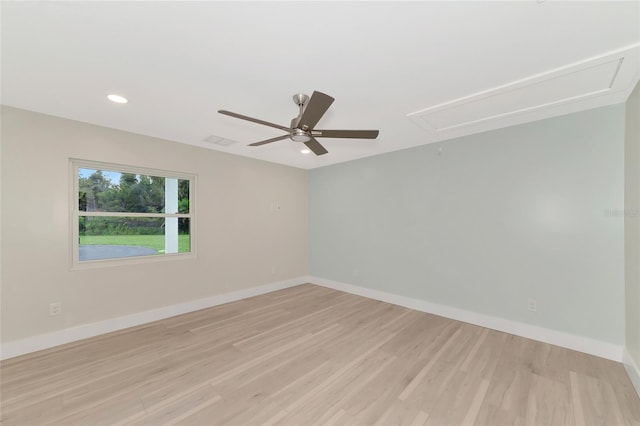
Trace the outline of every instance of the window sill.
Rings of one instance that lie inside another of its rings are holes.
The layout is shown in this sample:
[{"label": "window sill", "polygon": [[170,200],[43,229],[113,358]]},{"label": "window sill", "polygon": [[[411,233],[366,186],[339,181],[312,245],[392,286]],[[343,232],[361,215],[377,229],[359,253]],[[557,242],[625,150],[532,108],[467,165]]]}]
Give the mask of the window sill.
[{"label": "window sill", "polygon": [[165,262],[170,261],[196,259],[196,254],[192,252],[188,253],[183,253],[143,256],[139,256],[123,258],[118,258],[95,260],[72,262],[70,269],[72,271],[92,269],[116,266],[122,266],[139,264]]}]

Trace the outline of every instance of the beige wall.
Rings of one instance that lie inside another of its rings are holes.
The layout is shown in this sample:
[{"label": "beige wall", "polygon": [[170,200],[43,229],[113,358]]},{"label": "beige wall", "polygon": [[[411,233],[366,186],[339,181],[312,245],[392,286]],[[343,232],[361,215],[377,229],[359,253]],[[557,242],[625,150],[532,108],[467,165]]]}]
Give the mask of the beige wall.
[{"label": "beige wall", "polygon": [[[72,327],[306,275],[308,271],[307,232],[308,228],[307,173],[303,170],[240,157],[168,141],[11,108],[2,107],[2,305],[2,341],[6,342]],[[197,223],[197,258],[191,259],[70,271],[69,186],[69,157],[197,174],[197,190],[195,196]],[[48,307],[51,302],[62,302],[62,315],[49,317]],[[271,203],[280,203],[281,211],[277,214],[270,209]]]},{"label": "beige wall", "polygon": [[626,304],[626,346],[636,365],[640,366],[640,117],[640,84],[638,84],[627,101],[626,106],[626,133],[625,156],[625,276],[626,292],[625,296]]}]

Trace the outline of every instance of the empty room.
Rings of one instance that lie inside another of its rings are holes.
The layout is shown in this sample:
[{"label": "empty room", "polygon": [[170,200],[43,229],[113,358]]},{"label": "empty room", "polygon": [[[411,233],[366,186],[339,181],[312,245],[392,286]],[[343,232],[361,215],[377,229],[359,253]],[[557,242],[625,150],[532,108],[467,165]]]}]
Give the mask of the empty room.
[{"label": "empty room", "polygon": [[575,425],[640,425],[640,1],[524,1],[427,2],[1,1],[0,424],[5,425],[301,425]]}]

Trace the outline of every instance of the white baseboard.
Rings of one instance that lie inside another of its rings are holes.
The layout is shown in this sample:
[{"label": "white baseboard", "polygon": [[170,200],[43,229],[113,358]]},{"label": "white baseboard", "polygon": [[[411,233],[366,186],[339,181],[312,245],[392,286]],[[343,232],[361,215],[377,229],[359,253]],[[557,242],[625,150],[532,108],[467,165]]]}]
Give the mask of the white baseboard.
[{"label": "white baseboard", "polygon": [[311,283],[346,292],[473,324],[594,355],[619,362],[624,362],[630,375],[637,391],[640,384],[640,376],[638,367],[626,352],[623,360],[623,347],[613,344],[554,330],[433,303],[422,300],[311,276],[305,276],[284,281],[268,284],[143,312],[74,327],[6,343],[0,347],[0,359],[6,359],[119,330],[210,307],[291,287],[305,283]]},{"label": "white baseboard", "polygon": [[365,297],[390,303],[424,312],[433,314],[492,329],[586,353],[618,362],[623,362],[623,346],[597,340],[564,332],[483,314],[417,299],[330,280],[317,277],[309,276],[306,280],[311,283]]},{"label": "white baseboard", "polygon": [[2,344],[0,348],[0,359],[6,359],[49,348],[95,336],[151,322],[182,314],[255,296],[298,285],[305,283],[306,276],[283,281],[271,283],[214,296],[120,317],[82,325]]},{"label": "white baseboard", "polygon": [[634,360],[631,355],[625,346],[623,357],[623,364],[636,391],[640,398],[640,368]]}]

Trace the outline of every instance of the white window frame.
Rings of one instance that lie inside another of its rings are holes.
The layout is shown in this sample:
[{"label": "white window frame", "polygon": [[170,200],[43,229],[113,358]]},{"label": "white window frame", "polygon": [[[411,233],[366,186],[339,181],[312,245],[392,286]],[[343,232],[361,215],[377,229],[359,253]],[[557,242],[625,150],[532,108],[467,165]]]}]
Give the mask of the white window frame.
[{"label": "white window frame", "polygon": [[[196,175],[192,174],[112,163],[71,158],[69,159],[70,181],[70,269],[74,270],[110,266],[114,266],[166,261],[170,260],[191,259],[196,257],[196,217],[195,213]],[[173,217],[190,219],[190,251],[186,253],[169,253],[144,256],[137,256],[118,258],[79,261],[79,220],[80,216],[107,217],[131,217],[168,218]],[[189,181],[189,213],[144,213],[122,212],[87,212],[79,210],[79,172],[81,168],[101,170],[178,179]]]}]

